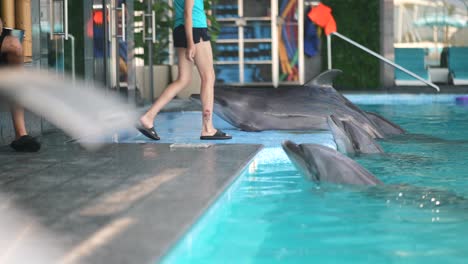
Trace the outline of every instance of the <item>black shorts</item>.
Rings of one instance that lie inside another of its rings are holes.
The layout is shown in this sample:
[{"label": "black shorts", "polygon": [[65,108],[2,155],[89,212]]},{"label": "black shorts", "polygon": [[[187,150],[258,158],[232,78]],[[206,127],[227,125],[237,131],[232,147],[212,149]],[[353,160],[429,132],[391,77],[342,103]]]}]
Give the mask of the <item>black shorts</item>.
[{"label": "black shorts", "polygon": [[[174,47],[183,48],[187,48],[187,43],[184,24],[176,27],[173,31],[173,33]],[[204,41],[209,41],[210,39],[207,28],[192,28],[193,30],[193,39],[195,44],[200,42],[201,40]]]}]

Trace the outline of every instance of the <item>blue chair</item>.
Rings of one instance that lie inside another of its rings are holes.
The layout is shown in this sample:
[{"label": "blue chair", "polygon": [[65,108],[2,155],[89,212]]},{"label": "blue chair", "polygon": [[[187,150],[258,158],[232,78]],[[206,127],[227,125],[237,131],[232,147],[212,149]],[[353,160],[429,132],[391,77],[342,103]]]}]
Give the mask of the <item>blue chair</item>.
[{"label": "blue chair", "polygon": [[448,59],[447,59],[450,75],[454,85],[468,85],[468,47],[449,47],[448,50]]},{"label": "blue chair", "polygon": [[[431,82],[430,76],[426,67],[425,62],[426,50],[423,48],[395,48],[395,63],[412,72],[424,79]],[[404,72],[398,69],[395,69],[395,85],[425,85],[423,82]]]}]

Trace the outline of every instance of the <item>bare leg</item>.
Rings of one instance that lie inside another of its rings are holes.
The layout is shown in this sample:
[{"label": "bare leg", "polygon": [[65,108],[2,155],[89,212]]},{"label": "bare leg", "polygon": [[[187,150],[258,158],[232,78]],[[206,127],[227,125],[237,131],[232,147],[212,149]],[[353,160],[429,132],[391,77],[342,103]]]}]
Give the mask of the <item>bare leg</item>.
[{"label": "bare leg", "polygon": [[201,78],[201,85],[200,94],[202,105],[202,127],[201,136],[209,136],[215,134],[216,130],[213,125],[212,118],[213,111],[214,91],[215,74],[213,64],[213,57],[212,52],[211,45],[209,41],[203,41],[195,45],[196,49],[195,62],[199,73]]},{"label": "bare leg", "polygon": [[16,139],[20,138],[20,137],[28,134],[25,126],[24,115],[24,109],[18,106],[15,105],[11,107],[11,113],[14,127],[15,131],[15,135]]},{"label": "bare leg", "polygon": [[154,119],[162,108],[190,83],[191,78],[193,63],[186,59],[185,54],[185,48],[177,48],[178,58],[178,66],[179,70],[178,75],[178,79],[169,85],[144,115],[140,117],[141,126],[142,125],[146,128],[152,128],[154,123]]},{"label": "bare leg", "polygon": [[[16,38],[8,36],[6,37],[2,46],[2,52],[6,53],[8,64],[11,67],[18,67],[22,66],[23,62],[23,52],[22,47],[20,43]],[[13,104],[11,107],[11,114],[15,131],[15,135],[16,139],[17,139],[28,134],[26,129],[24,117],[24,110],[20,105]]]}]

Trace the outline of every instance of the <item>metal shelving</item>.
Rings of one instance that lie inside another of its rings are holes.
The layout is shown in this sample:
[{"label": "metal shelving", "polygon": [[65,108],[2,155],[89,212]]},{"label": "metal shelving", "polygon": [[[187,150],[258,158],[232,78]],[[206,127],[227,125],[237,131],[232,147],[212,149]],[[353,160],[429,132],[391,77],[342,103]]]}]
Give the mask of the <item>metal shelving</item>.
[{"label": "metal shelving", "polygon": [[[278,18],[279,2],[274,0],[262,0],[248,3],[244,9],[244,0],[219,0],[213,10],[218,22],[221,24],[221,32],[217,41],[216,50],[217,54],[215,63],[217,71],[217,82],[232,85],[253,85],[258,86],[271,85],[276,87],[280,84],[297,83],[297,81],[289,82],[280,80],[279,44],[277,40],[279,36],[278,29],[278,23],[281,23],[282,19]],[[303,74],[303,45],[298,44],[298,74]],[[296,25],[298,32],[303,32],[302,28],[303,14],[298,14],[298,19]],[[304,9],[299,6],[303,4],[303,0],[300,0],[296,2],[298,12]],[[299,37],[298,41],[302,41],[301,34],[297,34]],[[303,83],[303,78],[299,78],[299,82]]]}]

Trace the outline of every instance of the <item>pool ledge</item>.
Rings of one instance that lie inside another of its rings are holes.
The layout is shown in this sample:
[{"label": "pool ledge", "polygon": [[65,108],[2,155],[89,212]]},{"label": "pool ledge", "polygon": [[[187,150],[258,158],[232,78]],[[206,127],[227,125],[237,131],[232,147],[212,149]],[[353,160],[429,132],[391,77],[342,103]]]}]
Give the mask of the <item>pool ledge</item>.
[{"label": "pool ledge", "polygon": [[8,213],[8,207],[15,210],[20,208],[38,225],[44,227],[62,249],[59,259],[61,263],[152,263],[160,258],[197,220],[240,174],[262,148],[260,144],[215,144],[211,145],[181,144],[109,144],[95,152],[87,152],[74,144],[68,144],[47,142],[39,154],[17,154],[5,148],[0,149],[1,163],[3,168],[0,179],[0,192],[3,198],[1,205],[8,202],[9,207],[2,206],[2,213]]}]

